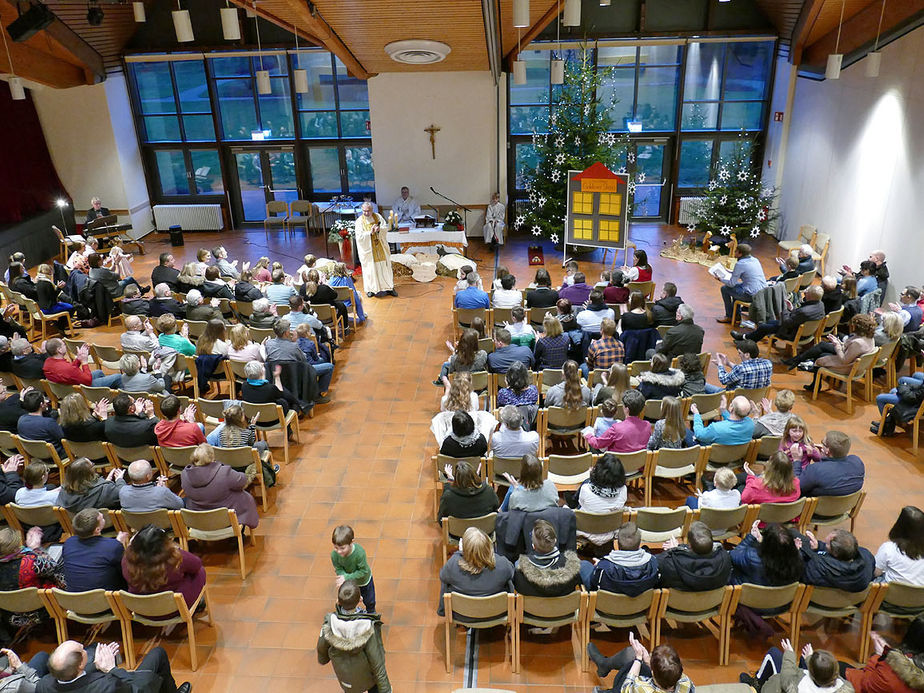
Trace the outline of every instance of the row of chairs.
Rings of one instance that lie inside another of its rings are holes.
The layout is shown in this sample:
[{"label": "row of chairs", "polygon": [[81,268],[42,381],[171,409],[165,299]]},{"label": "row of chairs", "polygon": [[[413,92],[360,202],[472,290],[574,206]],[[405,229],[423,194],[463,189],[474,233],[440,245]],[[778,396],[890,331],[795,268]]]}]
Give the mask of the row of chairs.
[{"label": "row of chairs", "polygon": [[12,290],[4,283],[0,281],[0,294],[8,305],[17,305],[20,309],[20,317],[30,339],[40,338],[45,341],[49,326],[58,327],[63,320],[66,324],[65,333],[69,335],[74,335],[74,327],[70,313],[66,311],[50,314],[43,313],[36,301],[27,297],[23,294]]},{"label": "row of chairs", "polygon": [[819,276],[824,276],[826,260],[828,254],[831,238],[830,234],[820,233],[814,225],[801,225],[797,239],[790,241],[779,241],[778,245],[783,253],[787,255],[797,252],[802,245],[807,244],[813,248],[812,257],[819,268]]},{"label": "row of chairs", "polygon": [[690,592],[666,588],[649,590],[634,597],[602,590],[587,592],[582,587],[572,593],[558,597],[540,597],[506,593],[475,597],[453,592],[444,595],[446,652],[446,671],[452,673],[453,624],[481,630],[503,625],[507,631],[512,672],[520,670],[520,626],[559,627],[569,625],[579,641],[582,671],[588,671],[587,645],[590,641],[591,628],[596,624],[619,628],[637,628],[653,647],[660,645],[664,621],[673,628],[679,623],[694,624],[709,631],[718,641],[718,665],[728,666],[733,618],[738,607],[748,607],[766,619],[780,624],[798,653],[800,636],[807,625],[806,618],[860,619],[860,638],[857,661],[864,663],[869,655],[869,633],[874,617],[880,613],[896,619],[914,619],[916,610],[924,609],[924,588],[898,583],[872,583],[860,592],[849,592],[835,588],[793,583],[774,587],[751,584],[728,586],[706,591]]}]

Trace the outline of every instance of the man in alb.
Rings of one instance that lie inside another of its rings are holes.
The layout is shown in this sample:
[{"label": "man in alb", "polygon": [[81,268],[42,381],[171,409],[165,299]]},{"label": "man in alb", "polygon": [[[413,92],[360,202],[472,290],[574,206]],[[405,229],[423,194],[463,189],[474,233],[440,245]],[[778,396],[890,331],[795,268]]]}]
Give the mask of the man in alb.
[{"label": "man in alb", "polygon": [[416,199],[409,196],[409,187],[405,186],[401,188],[401,196],[392,204],[392,209],[397,218],[397,224],[414,223],[414,217],[421,215],[421,209],[419,204]]},{"label": "man in alb", "polygon": [[505,206],[499,200],[499,192],[494,192],[491,197],[491,200],[486,210],[484,227],[483,228],[485,243],[492,244],[503,244],[504,240],[503,231],[505,227]]},{"label": "man in alb", "polygon": [[355,239],[362,270],[364,288],[369,297],[382,292],[386,292],[393,296],[397,296],[394,286],[391,258],[386,239],[385,221],[383,217],[373,211],[370,202],[365,202],[362,206],[362,215],[357,219],[355,227]]}]

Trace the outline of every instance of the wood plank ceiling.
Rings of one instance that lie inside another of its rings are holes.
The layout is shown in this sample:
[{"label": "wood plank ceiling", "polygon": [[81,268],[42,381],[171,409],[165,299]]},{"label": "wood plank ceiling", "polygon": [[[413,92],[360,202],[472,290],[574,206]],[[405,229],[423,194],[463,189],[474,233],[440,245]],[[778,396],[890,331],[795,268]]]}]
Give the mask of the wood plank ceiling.
[{"label": "wood plank ceiling", "polygon": [[60,0],[45,0],[45,3],[60,20],[80,36],[95,50],[102,56],[105,69],[109,71],[120,68],[120,60],[123,49],[136,30],[131,3],[119,4],[106,3],[98,5],[104,11],[104,20],[100,26],[92,26],[87,21],[87,7],[85,3],[64,2]]}]

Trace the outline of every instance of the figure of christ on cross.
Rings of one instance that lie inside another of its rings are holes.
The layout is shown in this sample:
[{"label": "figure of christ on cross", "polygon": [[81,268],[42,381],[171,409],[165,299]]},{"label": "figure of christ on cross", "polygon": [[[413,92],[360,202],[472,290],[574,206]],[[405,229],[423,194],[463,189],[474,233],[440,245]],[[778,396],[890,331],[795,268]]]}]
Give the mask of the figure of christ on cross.
[{"label": "figure of christ on cross", "polygon": [[435,133],[442,129],[432,124],[429,127],[424,129],[425,132],[429,133],[429,137],[431,146],[431,150],[432,158],[435,159]]}]

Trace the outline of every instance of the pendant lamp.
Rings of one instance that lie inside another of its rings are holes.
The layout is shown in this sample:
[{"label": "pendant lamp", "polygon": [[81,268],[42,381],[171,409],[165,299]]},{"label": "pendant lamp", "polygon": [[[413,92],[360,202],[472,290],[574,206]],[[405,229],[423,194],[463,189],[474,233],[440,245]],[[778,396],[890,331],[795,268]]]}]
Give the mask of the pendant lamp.
[{"label": "pendant lamp", "polygon": [[839,41],[842,27],[845,4],[845,0],[841,0],[841,9],[835,48],[835,52],[828,55],[825,74],[826,79],[839,79],[843,58],[843,54],[839,54]]},{"label": "pendant lamp", "polygon": [[146,22],[146,14],[144,2],[136,1],[132,3],[133,15],[135,23],[142,23]]},{"label": "pendant lamp", "polygon": [[[550,80],[552,85],[560,85],[564,83],[564,61],[560,58],[551,60],[551,69]],[[559,54],[561,53],[560,40],[561,12],[560,1],[557,4],[557,16],[558,22],[556,28]]]},{"label": "pendant lamp", "polygon": [[220,16],[223,38],[229,41],[237,41],[241,39],[241,33],[237,7],[228,6],[220,9]]},{"label": "pendant lamp", "polygon": [[516,28],[527,28],[530,24],[530,9],[529,0],[514,0],[513,5],[513,26]]},{"label": "pendant lamp", "polygon": [[865,67],[865,76],[872,78],[879,77],[882,53],[878,50],[878,41],[880,37],[882,24],[885,8],[886,0],[883,0],[878,27],[873,49],[867,56]]},{"label": "pendant lamp", "polygon": [[177,40],[178,42],[185,43],[194,41],[195,39],[191,22],[189,11],[182,9],[178,0],[178,9],[171,12]]},{"label": "pendant lamp", "polygon": [[581,22],[581,0],[565,0],[564,14],[562,24],[569,27],[575,26],[579,26]]}]

